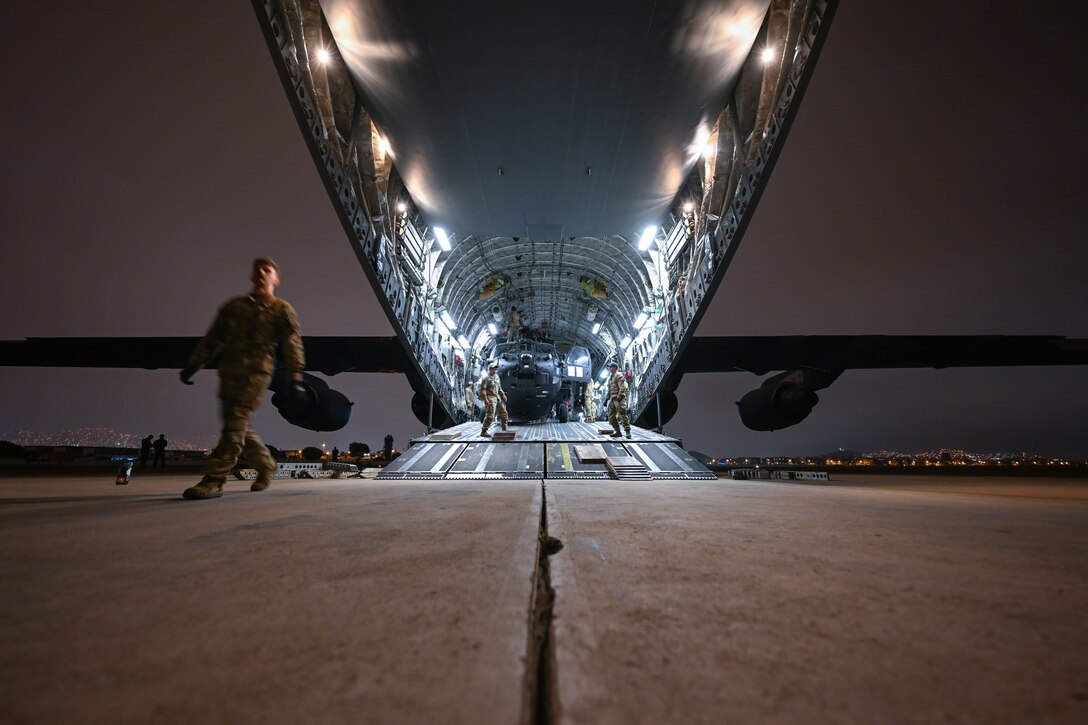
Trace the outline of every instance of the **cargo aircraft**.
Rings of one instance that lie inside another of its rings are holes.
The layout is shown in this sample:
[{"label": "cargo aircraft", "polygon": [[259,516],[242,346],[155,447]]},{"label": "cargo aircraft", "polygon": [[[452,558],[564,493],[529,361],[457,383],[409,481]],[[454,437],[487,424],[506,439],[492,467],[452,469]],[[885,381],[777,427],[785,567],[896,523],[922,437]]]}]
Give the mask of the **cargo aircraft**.
[{"label": "cargo aircraft", "polygon": [[[359,265],[377,293],[395,335],[388,337],[305,337],[309,373],[400,372],[413,386],[412,411],[430,428],[447,427],[471,417],[471,384],[492,360],[498,361],[515,420],[577,417],[588,386],[599,396],[611,361],[631,372],[629,405],[639,426],[660,428],[677,410],[676,390],[686,373],[738,371],[769,376],[737,403],[742,423],[759,431],[796,425],[810,414],[822,390],[851,368],[1088,364],[1088,341],[1046,336],[879,336],[697,337],[694,332],[734,258],[792,124],[830,27],[836,3],[831,0],[705,0],[535,3],[494,0],[254,0],[257,20],[303,134]],[[0,364],[21,365],[182,368],[197,338],[38,338],[0,343]],[[310,404],[292,409],[274,395],[272,401],[290,422],[314,430],[336,430],[347,423],[352,404],[320,378],[308,373]]]}]

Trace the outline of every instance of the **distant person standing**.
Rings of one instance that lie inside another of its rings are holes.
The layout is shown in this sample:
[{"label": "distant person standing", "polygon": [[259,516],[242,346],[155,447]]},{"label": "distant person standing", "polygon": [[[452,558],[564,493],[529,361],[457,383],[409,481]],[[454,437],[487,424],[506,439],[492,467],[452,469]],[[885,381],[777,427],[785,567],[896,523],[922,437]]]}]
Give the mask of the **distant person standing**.
[{"label": "distant person standing", "polygon": [[278,266],[269,258],[254,259],[251,277],[252,288],[249,294],[231,299],[220,308],[210,329],[194,350],[186,367],[180,373],[181,382],[191,384],[192,375],[218,354],[219,390],[223,428],[219,443],[209,456],[200,483],[182,492],[185,499],[204,499],[220,497],[227,476],[243,451],[259,472],[250,490],[262,491],[268,488],[277,464],[250,424],[250,416],[257,407],[272,378],[278,347],[286,365],[290,380],[286,393],[290,402],[305,399],[307,393],[301,383],[301,374],[304,367],[304,352],[296,312],[290,304],[274,295],[275,287],[280,284]]},{"label": "distant person standing", "polygon": [[165,453],[168,443],[167,438],[166,440],[164,434],[160,434],[159,438],[153,442],[154,454],[153,467],[158,468],[160,465],[165,468]]},{"label": "distant person standing", "polygon": [[594,423],[596,415],[596,397],[592,382],[585,384],[583,407],[586,422]]},{"label": "distant person standing", "polygon": [[618,366],[615,362],[609,365],[611,375],[608,384],[609,399],[608,410],[608,418],[613,428],[611,437],[621,437],[621,426],[625,429],[627,439],[632,437],[627,411],[628,385],[624,375],[618,371]]},{"label": "distant person standing", "polygon": [[338,447],[334,446],[331,456],[332,462],[338,462],[340,454]]},{"label": "distant person standing", "polygon": [[512,306],[508,318],[508,330],[507,341],[515,341],[519,336],[520,330],[523,324],[521,315],[517,308]]},{"label": "distant person standing", "polygon": [[154,438],[152,433],[141,440],[140,459],[140,468],[146,468],[147,462],[151,452]]}]

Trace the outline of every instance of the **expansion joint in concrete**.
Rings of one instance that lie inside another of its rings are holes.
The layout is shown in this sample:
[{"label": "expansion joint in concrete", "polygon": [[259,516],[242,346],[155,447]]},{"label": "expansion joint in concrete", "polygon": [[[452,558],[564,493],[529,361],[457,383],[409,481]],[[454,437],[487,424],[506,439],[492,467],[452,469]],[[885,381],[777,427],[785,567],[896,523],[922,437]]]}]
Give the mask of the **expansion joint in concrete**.
[{"label": "expansion joint in concrete", "polygon": [[563,543],[558,539],[550,536],[548,530],[546,482],[541,481],[541,501],[537,548],[537,560],[534,573],[529,615],[528,640],[521,721],[523,725],[547,725],[557,719],[557,706],[553,628],[552,622],[555,592],[551,584],[549,557],[562,549]]}]

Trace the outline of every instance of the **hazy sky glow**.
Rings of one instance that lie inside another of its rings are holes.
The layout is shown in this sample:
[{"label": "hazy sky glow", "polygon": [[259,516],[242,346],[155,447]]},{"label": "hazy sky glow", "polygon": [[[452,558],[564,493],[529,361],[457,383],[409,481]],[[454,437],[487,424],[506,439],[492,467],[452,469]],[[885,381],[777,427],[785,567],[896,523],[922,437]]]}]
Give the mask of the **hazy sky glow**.
[{"label": "hazy sky glow", "polygon": [[[1061,2],[1027,15],[1022,3],[932,3],[909,6],[845,1],[839,9],[810,87],[747,235],[698,334],[1057,334],[1088,338],[1088,220],[1086,184],[1088,107],[1079,91],[1088,75],[1081,36],[1088,14],[1083,3]],[[222,300],[245,290],[251,258],[273,256],[283,268],[282,295],[296,306],[306,335],[388,335],[389,326],[341,230],[298,129],[249,4],[205,2],[18,3],[5,12],[3,152],[0,270],[0,338],[202,334]],[[848,372],[822,395],[814,414],[800,426],[771,434],[750,432],[740,424],[732,403],[760,381],[746,374],[688,375],[678,389],[680,411],[666,429],[692,449],[724,455],[815,454],[836,448],[920,450],[942,446],[1088,457],[1088,367]],[[174,371],[0,368],[0,429],[46,430],[102,425],[125,431],[212,440],[218,431],[214,373],[200,373],[195,387],[181,386]],[[355,416],[345,431],[321,435],[292,428],[266,402],[254,421],[266,442],[282,447],[362,441],[376,447],[387,432],[400,444],[423,430],[409,410],[411,390],[401,375],[342,375],[329,380],[356,401]]]}]

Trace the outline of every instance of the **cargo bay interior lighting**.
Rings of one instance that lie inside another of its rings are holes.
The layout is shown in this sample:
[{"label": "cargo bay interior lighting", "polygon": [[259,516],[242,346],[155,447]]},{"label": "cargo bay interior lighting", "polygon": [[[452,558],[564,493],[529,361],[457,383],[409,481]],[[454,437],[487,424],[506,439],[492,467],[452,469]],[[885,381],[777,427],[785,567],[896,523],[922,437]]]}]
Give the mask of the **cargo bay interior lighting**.
[{"label": "cargo bay interior lighting", "polygon": [[647,321],[649,316],[644,310],[636,317],[633,323],[633,326],[636,331],[640,331]]},{"label": "cargo bay interior lighting", "polygon": [[452,331],[457,329],[457,325],[451,316],[448,311],[444,310],[440,314],[441,321],[442,321],[448,329]]},{"label": "cargo bay interior lighting", "polygon": [[440,247],[444,251],[451,251],[451,244],[448,236],[445,230],[440,227],[435,227],[434,230],[435,235]]},{"label": "cargo bay interior lighting", "polygon": [[621,340],[620,344],[620,348],[626,350],[630,345],[632,341],[632,336],[628,335]]},{"label": "cargo bay interior lighting", "polygon": [[591,334],[595,334],[594,335],[598,334],[602,326],[603,325],[599,322],[595,322],[592,328]]},{"label": "cargo bay interior lighting", "polygon": [[492,335],[498,335],[498,330],[497,326],[493,321],[488,324],[488,329]]},{"label": "cargo bay interior lighting", "polygon": [[639,251],[647,251],[651,246],[656,235],[656,226],[647,226],[641,236],[638,247]]},{"label": "cargo bay interior lighting", "polygon": [[331,55],[326,48],[320,48],[317,52],[316,57],[319,63],[323,65],[327,65],[331,59]]}]

